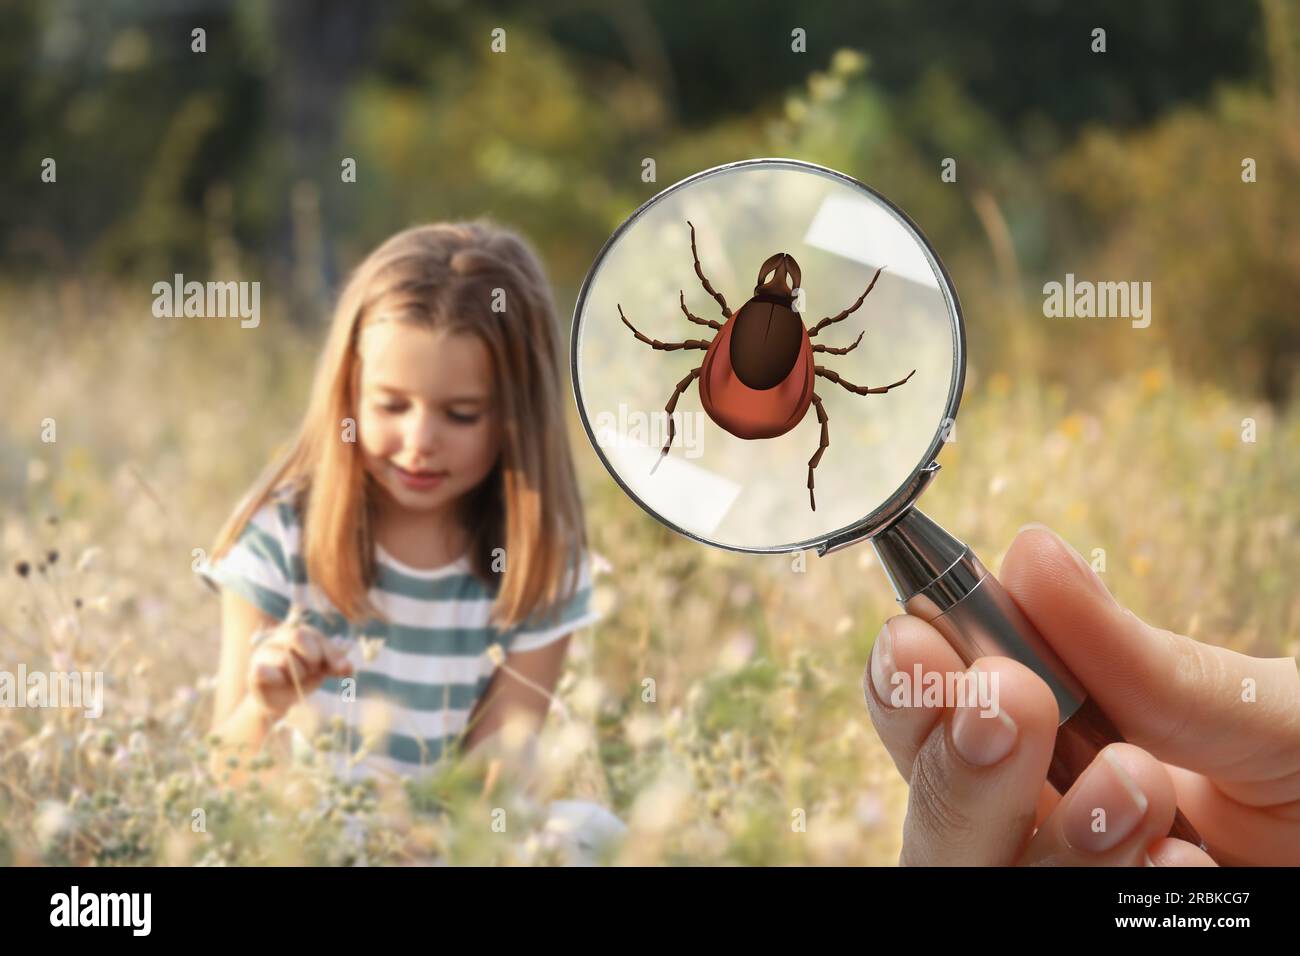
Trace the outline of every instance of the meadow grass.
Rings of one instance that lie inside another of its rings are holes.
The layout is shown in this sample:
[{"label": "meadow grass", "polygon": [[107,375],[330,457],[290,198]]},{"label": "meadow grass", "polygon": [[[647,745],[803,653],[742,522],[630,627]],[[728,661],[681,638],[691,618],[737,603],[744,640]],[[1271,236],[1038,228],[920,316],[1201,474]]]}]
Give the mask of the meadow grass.
[{"label": "meadow grass", "polygon": [[[0,709],[0,864],[547,863],[566,859],[542,821],[548,799],[583,798],[609,805],[631,828],[610,862],[707,864],[896,863],[908,792],[867,718],[860,685],[874,636],[897,606],[869,545],[825,557],[748,556],[722,552],[679,538],[650,519],[615,486],[571,421],[593,546],[610,564],[594,595],[608,616],[575,639],[537,755],[538,776],[527,791],[477,759],[447,764],[430,779],[406,788],[335,781],[320,762],[272,775],[265,759],[243,759],[255,782],[238,791],[208,771],[208,736],[219,635],[218,599],[193,575],[194,548],[207,548],[236,500],[297,423],[318,345],[272,318],[258,328],[150,319],[147,302],[56,290],[50,298],[7,296],[0,367],[9,399],[1,439],[0,669],[104,671],[105,713],[94,721],[73,710]],[[1105,549],[1105,579],[1120,601],[1151,622],[1257,656],[1296,655],[1300,600],[1294,588],[1300,416],[1176,378],[1159,361],[1141,361],[1076,392],[1023,372],[1014,378],[970,368],[956,439],[939,457],[944,469],[923,500],[924,510],[970,544],[995,572],[1018,527],[1032,520],[1053,526],[1089,558]],[[329,728],[313,744],[329,750],[340,743]],[[1246,418],[1254,419],[1258,441],[1241,441]],[[507,833],[491,827],[496,808],[506,810]],[[40,440],[48,418],[57,429],[54,443]]]}]

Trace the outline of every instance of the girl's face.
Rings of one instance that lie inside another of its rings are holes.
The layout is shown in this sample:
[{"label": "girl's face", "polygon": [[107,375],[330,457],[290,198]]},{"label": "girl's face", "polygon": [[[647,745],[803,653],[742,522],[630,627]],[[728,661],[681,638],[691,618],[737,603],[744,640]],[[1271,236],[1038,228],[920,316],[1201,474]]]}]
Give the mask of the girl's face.
[{"label": "girl's face", "polygon": [[395,320],[366,328],[360,342],[361,374],[357,426],[366,470],[397,506],[413,511],[440,510],[476,487],[490,474],[499,454],[498,414],[495,406],[491,360],[487,348],[475,335],[434,331]]}]

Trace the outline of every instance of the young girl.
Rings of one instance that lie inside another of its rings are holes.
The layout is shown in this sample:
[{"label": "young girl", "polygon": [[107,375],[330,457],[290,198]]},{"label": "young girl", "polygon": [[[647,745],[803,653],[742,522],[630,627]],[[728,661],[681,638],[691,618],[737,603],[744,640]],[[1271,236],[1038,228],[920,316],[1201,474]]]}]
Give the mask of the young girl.
[{"label": "young girl", "polygon": [[[306,702],[325,728],[342,723],[347,743],[334,758],[339,773],[420,775],[458,746],[467,751],[501,728],[512,710],[541,725],[572,633],[598,619],[591,607],[591,563],[564,420],[561,337],[541,265],[520,237],[489,223],[477,222],[414,227],[389,238],[356,269],[340,297],[302,426],[292,447],[234,512],[200,573],[223,587],[223,630],[213,732],[248,756],[295,703]],[[387,733],[373,733],[375,706]]]}]

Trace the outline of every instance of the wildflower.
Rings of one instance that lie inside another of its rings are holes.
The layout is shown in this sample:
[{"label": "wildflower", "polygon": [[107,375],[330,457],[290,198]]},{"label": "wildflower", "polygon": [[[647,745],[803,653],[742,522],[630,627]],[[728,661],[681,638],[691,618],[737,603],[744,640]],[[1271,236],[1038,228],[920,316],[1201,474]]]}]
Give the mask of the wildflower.
[{"label": "wildflower", "polygon": [[91,569],[98,560],[102,552],[102,548],[96,546],[86,549],[78,559],[75,569],[78,573],[83,573]]},{"label": "wildflower", "polygon": [[373,661],[379,654],[385,642],[383,638],[372,638],[363,636],[359,636],[357,640],[360,647],[363,660],[368,663]]},{"label": "wildflower", "polygon": [[62,644],[74,640],[80,632],[79,622],[75,616],[70,614],[62,615],[54,621],[51,629],[56,642]]},{"label": "wildflower", "polygon": [[48,800],[41,803],[35,816],[35,829],[38,840],[42,847],[48,847],[59,837],[68,831],[73,822],[72,814],[63,804]]},{"label": "wildflower", "polygon": [[996,397],[1002,397],[1007,395],[1011,390],[1012,380],[1005,372],[996,372],[989,378],[988,387],[989,392]]},{"label": "wildflower", "polygon": [[1149,573],[1152,567],[1152,561],[1148,556],[1141,554],[1134,554],[1129,557],[1129,564],[1131,572],[1139,578],[1146,577]]},{"label": "wildflower", "polygon": [[1165,387],[1166,377],[1163,370],[1158,367],[1150,367],[1143,371],[1141,378],[1141,386],[1143,394],[1148,397],[1158,393]]},{"label": "wildflower", "polygon": [[1068,438],[1072,440],[1079,438],[1082,434],[1084,429],[1083,416],[1079,414],[1074,413],[1062,420],[1059,426],[1062,433]]},{"label": "wildflower", "polygon": [[856,50],[848,48],[840,48],[834,53],[831,59],[831,72],[840,75],[852,75],[860,72],[866,67],[868,60],[863,54]]},{"label": "wildflower", "polygon": [[880,825],[885,819],[885,806],[880,797],[871,793],[864,793],[859,797],[854,806],[854,816],[862,826],[870,828]]}]

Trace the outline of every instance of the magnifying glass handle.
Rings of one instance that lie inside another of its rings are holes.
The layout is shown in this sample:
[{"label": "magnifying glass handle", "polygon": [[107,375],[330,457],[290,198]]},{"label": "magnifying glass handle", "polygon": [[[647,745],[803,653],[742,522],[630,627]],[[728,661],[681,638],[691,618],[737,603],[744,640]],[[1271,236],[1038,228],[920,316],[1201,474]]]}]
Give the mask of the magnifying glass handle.
[{"label": "magnifying glass handle", "polygon": [[[985,655],[1011,657],[1028,666],[1048,684],[1057,700],[1061,719],[1047,779],[1063,795],[1105,746],[1125,739],[1020,609],[993,574],[986,569],[971,549],[914,507],[870,540],[905,611],[930,622],[948,641],[967,665]],[[1169,836],[1195,844],[1208,853],[1206,844],[1181,811],[1176,811]]]}]

